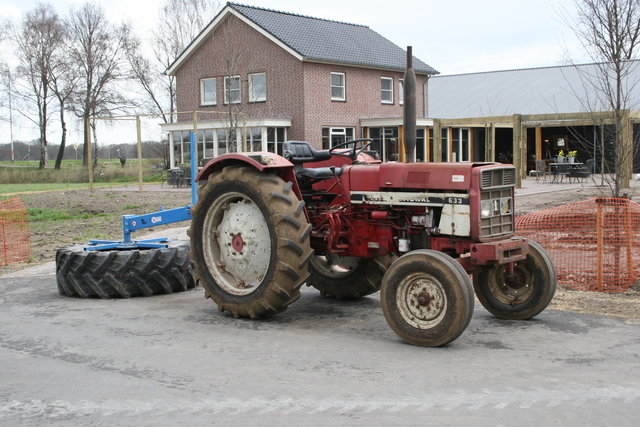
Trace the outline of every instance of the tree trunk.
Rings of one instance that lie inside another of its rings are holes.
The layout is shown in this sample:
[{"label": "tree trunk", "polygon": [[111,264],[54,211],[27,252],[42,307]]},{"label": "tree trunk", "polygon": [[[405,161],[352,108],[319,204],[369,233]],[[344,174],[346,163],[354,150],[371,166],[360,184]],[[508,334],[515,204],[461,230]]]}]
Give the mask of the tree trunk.
[{"label": "tree trunk", "polygon": [[90,137],[90,131],[86,125],[89,118],[88,108],[85,113],[82,117],[82,122],[84,139],[83,152],[83,166],[88,168],[89,149],[90,143],[89,145]]},{"label": "tree trunk", "polygon": [[55,165],[55,169],[59,170],[61,169],[61,165],[64,155],[66,143],[66,132],[67,134],[66,124],[64,116],[64,105],[61,105],[60,113],[61,127],[62,133],[60,146],[56,160]]}]

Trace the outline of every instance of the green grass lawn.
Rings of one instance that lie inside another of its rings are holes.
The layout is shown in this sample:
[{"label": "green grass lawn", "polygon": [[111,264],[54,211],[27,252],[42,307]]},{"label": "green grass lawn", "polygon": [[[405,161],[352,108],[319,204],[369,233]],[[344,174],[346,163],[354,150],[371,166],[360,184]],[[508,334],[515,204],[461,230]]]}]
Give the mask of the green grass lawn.
[{"label": "green grass lawn", "polygon": [[[89,187],[88,183],[31,183],[27,184],[4,184],[0,185],[0,197],[16,194],[22,194],[31,192],[52,191],[78,189],[88,189]],[[127,183],[94,183],[94,187],[105,187],[121,185],[137,185],[137,182],[129,182]]]}]

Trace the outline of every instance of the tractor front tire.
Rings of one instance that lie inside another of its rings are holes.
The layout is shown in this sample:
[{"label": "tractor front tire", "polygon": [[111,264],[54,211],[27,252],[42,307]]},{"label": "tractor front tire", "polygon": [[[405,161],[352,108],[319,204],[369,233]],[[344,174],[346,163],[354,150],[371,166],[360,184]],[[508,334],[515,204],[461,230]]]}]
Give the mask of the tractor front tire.
[{"label": "tractor front tire", "polygon": [[199,189],[198,202],[191,208],[192,222],[188,233],[192,242],[191,257],[195,265],[196,275],[205,289],[205,296],[214,300],[220,311],[228,311],[235,317],[257,318],[282,312],[300,296],[300,288],[308,279],[308,263],[313,253],[310,247],[310,226],[307,221],[304,210],[304,203],[294,194],[292,182],[285,182],[277,175],[259,171],[249,166],[232,165],[209,176],[207,183]]},{"label": "tractor front tire", "polygon": [[315,256],[311,258],[309,266],[310,278],[310,285],[319,290],[322,296],[331,296],[337,299],[356,299],[379,291],[384,273],[384,269],[373,259],[354,257],[341,257],[331,254],[320,256]]},{"label": "tractor front tire", "polygon": [[421,249],[409,252],[396,260],[388,269],[382,281],[381,304],[384,315],[388,323],[397,335],[407,342],[418,346],[433,347],[445,345],[459,337],[469,324],[473,313],[474,306],[473,289],[467,274],[460,264],[446,254],[432,250]]},{"label": "tractor front tire", "polygon": [[114,249],[101,251],[93,250],[85,251],[83,245],[76,245],[60,248],[56,252],[56,280],[60,294],[85,298],[97,297],[105,299],[117,297],[127,298],[137,296],[148,296],[185,291],[196,286],[195,275],[192,264],[188,257],[189,245],[184,243],[166,248],[125,250]]},{"label": "tractor front tire", "polygon": [[544,310],[552,300],[557,287],[557,280],[554,264],[545,250],[536,242],[529,240],[529,252],[525,260],[515,263],[515,274],[518,280],[514,283],[505,280],[505,265],[499,266],[484,267],[477,273],[473,274],[473,284],[476,295],[483,306],[491,313],[498,318],[520,320],[532,318]]}]

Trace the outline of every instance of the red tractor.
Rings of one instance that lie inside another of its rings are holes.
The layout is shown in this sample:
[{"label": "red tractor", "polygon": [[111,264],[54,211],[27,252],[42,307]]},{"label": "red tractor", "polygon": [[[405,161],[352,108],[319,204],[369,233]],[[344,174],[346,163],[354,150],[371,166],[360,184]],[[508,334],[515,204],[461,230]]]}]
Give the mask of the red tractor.
[{"label": "red tractor", "polygon": [[528,319],[542,312],[550,302],[556,289],[556,270],[548,254],[535,242],[515,236],[514,195],[516,172],[514,166],[492,163],[382,163],[367,151],[373,140],[361,139],[341,144],[325,151],[317,151],[307,142],[290,141],[283,144],[284,157],[266,152],[223,155],[209,162],[196,178],[201,184],[197,202],[191,209],[191,257],[207,298],[214,299],[220,311],[229,311],[233,316],[257,318],[282,312],[300,296],[300,287],[305,283],[334,298],[355,298],[381,291],[381,306],[388,324],[404,341],[421,346],[440,346],[455,340],[468,326],[474,309],[474,292],[485,308],[497,317],[508,319]]}]

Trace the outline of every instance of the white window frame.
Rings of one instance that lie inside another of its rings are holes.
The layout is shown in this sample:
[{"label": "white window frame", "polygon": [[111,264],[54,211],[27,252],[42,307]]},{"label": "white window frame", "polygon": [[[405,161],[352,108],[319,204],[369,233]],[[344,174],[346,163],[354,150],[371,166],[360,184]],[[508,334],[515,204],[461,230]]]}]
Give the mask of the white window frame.
[{"label": "white window frame", "polygon": [[[224,79],[224,103],[227,104],[232,103],[230,104],[236,104],[241,103],[241,83],[240,76],[225,76]],[[231,84],[231,88],[228,89],[229,81],[232,80],[238,82],[237,89],[233,89],[233,83]],[[229,95],[237,91],[237,99],[235,99],[231,102],[229,100]]]},{"label": "white window frame", "polygon": [[[393,78],[385,77],[381,77],[381,104],[394,104],[393,85],[394,85]],[[388,88],[384,88],[384,82],[388,82]],[[388,95],[389,99],[385,99],[385,94]]]},{"label": "white window frame", "polygon": [[398,95],[399,105],[403,105],[404,101],[404,81],[405,80],[401,79],[399,81],[399,88]]},{"label": "white window frame", "polygon": [[[200,80],[201,105],[205,106],[212,105],[217,105],[217,83],[216,78],[205,78]],[[205,101],[205,92],[206,94],[205,88],[206,84],[213,81],[214,86],[213,90],[212,95],[213,100],[209,101]]]},{"label": "white window frame", "polygon": [[[452,137],[451,142],[451,162],[470,162],[471,154],[471,133],[470,128],[457,128],[453,127],[451,133]],[[466,140],[467,146],[465,151],[464,146],[463,141],[466,133]],[[460,158],[456,157],[455,159],[453,158],[456,153],[460,155]]]},{"label": "white window frame", "polygon": [[[248,75],[249,87],[249,102],[266,102],[266,73],[254,73]],[[254,78],[259,78],[260,76],[264,79],[264,83],[263,88],[261,92],[257,94],[254,93]]]},{"label": "white window frame", "polygon": [[[331,101],[346,101],[346,80],[345,73],[331,72],[330,82],[331,86]],[[334,85],[333,78],[335,76],[341,76],[341,84],[337,85]],[[334,88],[341,88],[342,96],[334,96]]]}]

